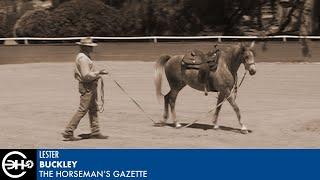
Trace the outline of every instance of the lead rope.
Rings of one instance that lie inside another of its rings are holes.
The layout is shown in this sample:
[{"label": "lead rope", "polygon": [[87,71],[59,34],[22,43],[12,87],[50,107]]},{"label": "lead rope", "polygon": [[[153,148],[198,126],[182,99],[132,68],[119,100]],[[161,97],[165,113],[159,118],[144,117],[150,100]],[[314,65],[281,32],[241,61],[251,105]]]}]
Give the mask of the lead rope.
[{"label": "lead rope", "polygon": [[105,112],[104,111],[104,82],[102,76],[100,79],[100,95],[101,105],[98,105],[98,109],[99,113]]},{"label": "lead rope", "polygon": [[141,105],[131,96],[129,94],[115,79],[113,79],[109,71],[108,75],[109,77],[119,88],[128,98],[129,96],[129,98],[138,108],[145,116],[145,117],[151,121],[155,124],[157,124],[156,121],[151,118],[151,116],[149,116]]},{"label": "lead rope", "polygon": [[[223,98],[225,99],[214,107],[214,108],[207,112],[206,116],[217,109],[218,107],[222,106],[225,101],[232,96],[233,93],[235,93],[235,96],[236,98],[238,87],[239,89],[242,84],[244,80],[247,73],[247,72],[246,70],[240,82],[239,86],[237,85],[238,79],[236,75],[236,80],[234,85],[231,91],[229,96],[225,98]],[[199,121],[199,119],[195,119],[195,120],[179,128],[186,128],[194,124]]]},{"label": "lead rope", "polygon": [[239,89],[242,84],[247,74],[247,73],[246,69],[245,72],[241,80],[239,85],[237,85],[238,81],[238,76],[236,76],[237,78],[236,77],[236,82],[235,86],[236,84],[235,89],[235,93],[234,91],[235,95],[235,101],[237,97],[238,87]]}]

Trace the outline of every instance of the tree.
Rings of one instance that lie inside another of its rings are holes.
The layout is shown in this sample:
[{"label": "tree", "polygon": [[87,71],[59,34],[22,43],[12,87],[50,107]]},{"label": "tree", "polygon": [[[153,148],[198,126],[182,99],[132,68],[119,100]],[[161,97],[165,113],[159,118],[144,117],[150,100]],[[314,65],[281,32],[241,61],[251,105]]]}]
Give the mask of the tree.
[{"label": "tree", "polygon": [[81,0],[71,0],[61,4],[56,8],[50,11],[35,11],[31,14],[27,15],[19,21],[16,31],[18,36],[58,37],[77,36],[121,36],[122,34],[121,24],[123,24],[123,20],[119,13],[119,11],[104,4],[102,1],[98,0],[85,1]]}]

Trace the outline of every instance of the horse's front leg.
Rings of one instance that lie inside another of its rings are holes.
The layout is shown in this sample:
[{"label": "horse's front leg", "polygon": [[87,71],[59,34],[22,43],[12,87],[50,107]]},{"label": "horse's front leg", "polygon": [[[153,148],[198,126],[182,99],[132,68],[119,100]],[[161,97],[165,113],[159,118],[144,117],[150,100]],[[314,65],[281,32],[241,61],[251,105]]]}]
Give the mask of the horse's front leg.
[{"label": "horse's front leg", "polygon": [[221,109],[222,108],[222,104],[220,106],[220,103],[222,103],[224,99],[225,97],[225,95],[221,93],[219,93],[218,96],[217,104],[216,104],[217,106],[214,113],[213,118],[213,129],[215,129],[215,130],[219,129],[218,121],[218,117]]},{"label": "horse's front leg", "polygon": [[241,132],[245,134],[249,133],[248,132],[247,128],[246,127],[242,121],[241,118],[240,110],[237,104],[236,104],[234,96],[231,95],[228,99],[227,99],[230,104],[233,108],[237,115],[238,121],[241,127]]}]

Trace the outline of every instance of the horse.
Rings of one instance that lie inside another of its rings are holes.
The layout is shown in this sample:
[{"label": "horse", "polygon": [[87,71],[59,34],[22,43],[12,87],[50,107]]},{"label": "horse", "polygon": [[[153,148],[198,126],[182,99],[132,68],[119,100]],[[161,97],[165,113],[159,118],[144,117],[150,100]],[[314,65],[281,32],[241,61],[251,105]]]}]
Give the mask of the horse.
[{"label": "horse", "polygon": [[[249,132],[245,125],[241,119],[240,109],[239,108],[235,101],[235,97],[231,93],[237,82],[237,72],[241,64],[244,64],[245,70],[248,71],[251,76],[256,74],[256,69],[253,50],[255,42],[253,42],[249,45],[242,43],[228,47],[226,50],[220,50],[218,59],[217,60],[217,67],[215,71],[210,71],[208,79],[209,85],[209,91],[218,93],[217,105],[212,119],[213,125],[213,129],[219,129],[218,118],[221,107],[219,104],[226,100],[228,101],[236,113],[238,121],[241,127],[241,132],[245,134]],[[165,125],[167,120],[169,117],[169,107],[170,105],[172,119],[174,123],[175,128],[179,128],[183,126],[176,120],[175,104],[178,93],[187,85],[199,91],[205,91],[205,86],[198,81],[199,70],[183,68],[182,61],[185,55],[177,55],[171,56],[167,55],[163,55],[155,62],[155,75],[154,79],[156,94],[158,100],[164,99],[164,108],[163,119],[159,124]],[[199,53],[191,52],[195,60],[205,61],[204,58],[208,59],[212,58],[212,55],[217,55],[211,51],[206,54],[200,52],[202,51],[195,51]],[[164,96],[161,91],[162,83],[162,75],[164,71],[171,90]]]}]

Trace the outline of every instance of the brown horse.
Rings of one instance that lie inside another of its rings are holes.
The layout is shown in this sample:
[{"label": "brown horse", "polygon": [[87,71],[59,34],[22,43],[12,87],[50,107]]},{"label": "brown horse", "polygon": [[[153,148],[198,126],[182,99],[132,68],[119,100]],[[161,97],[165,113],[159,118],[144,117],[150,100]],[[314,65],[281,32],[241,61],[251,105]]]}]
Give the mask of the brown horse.
[{"label": "brown horse", "polygon": [[[249,75],[254,75],[256,72],[253,49],[254,45],[253,41],[250,46],[248,46],[242,43],[232,46],[225,50],[219,52],[218,62],[216,71],[210,73],[208,79],[208,90],[212,92],[218,92],[218,97],[217,104],[219,104],[226,99],[227,99],[230,104],[233,108],[237,115],[237,117],[243,133],[248,133],[248,130],[242,121],[239,108],[235,101],[235,97],[231,94],[236,82],[237,76],[237,72],[241,64],[244,64],[245,70],[249,71]],[[160,57],[155,66],[155,78],[156,94],[159,100],[162,96],[164,99],[164,109],[163,120],[161,123],[165,124],[169,116],[168,109],[171,108],[172,119],[176,128],[182,127],[181,125],[176,119],[175,104],[178,93],[187,85],[200,91],[205,91],[205,86],[198,81],[198,76],[199,70],[193,69],[187,69],[182,66],[183,55],[170,56],[166,55]],[[164,96],[161,92],[163,70],[164,70],[171,90]],[[196,51],[197,53],[191,52],[196,62],[196,60],[204,61],[211,58],[212,51],[206,54]],[[222,106],[218,106],[215,111],[213,118],[214,129],[219,129],[217,122],[219,113]]]}]

